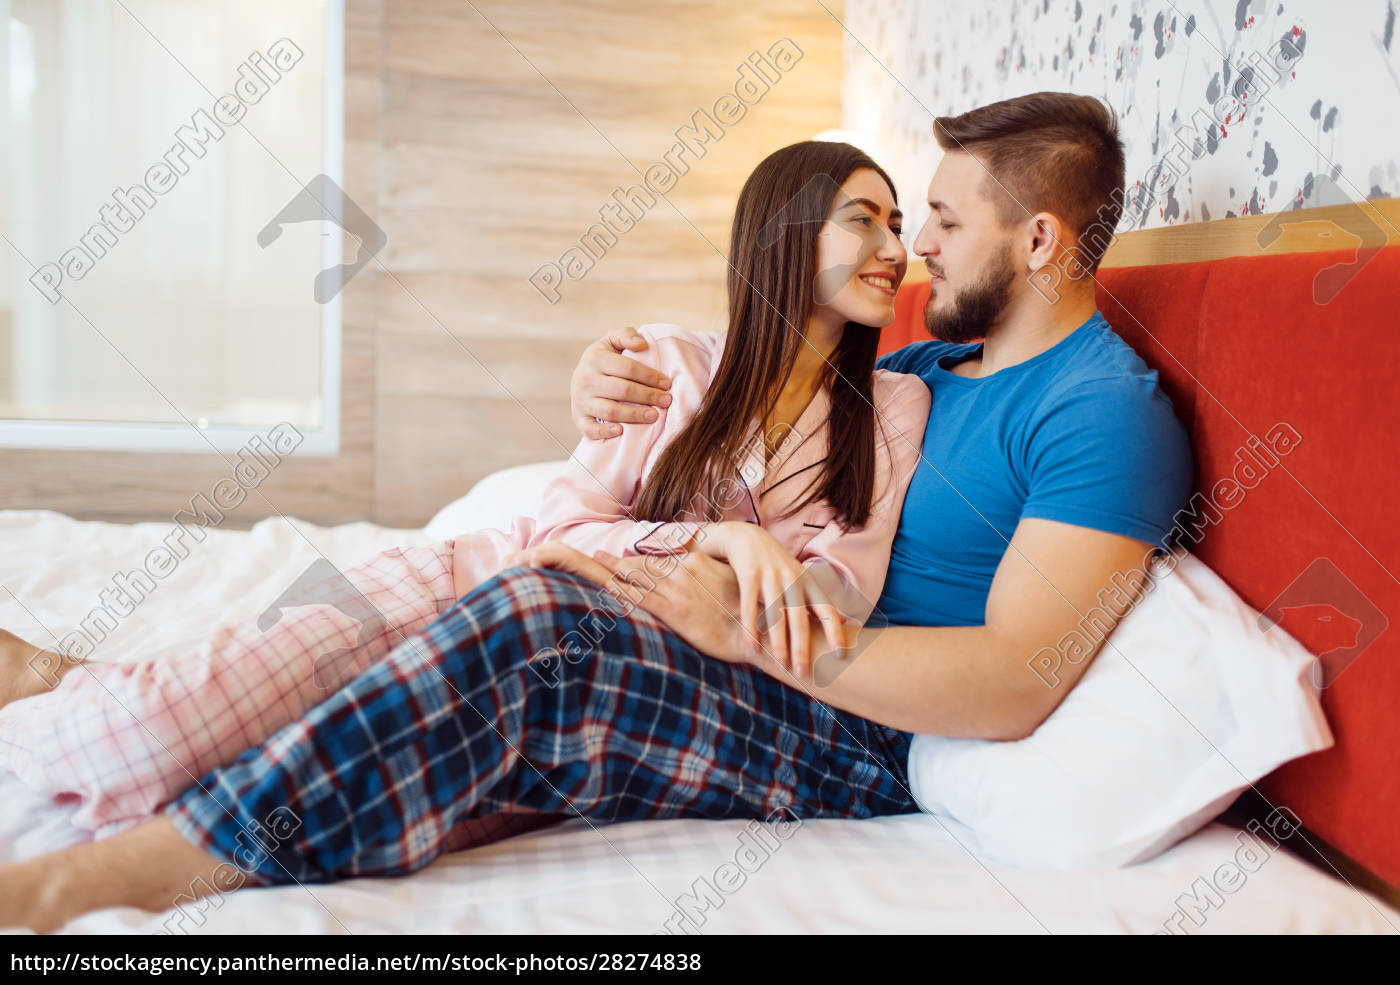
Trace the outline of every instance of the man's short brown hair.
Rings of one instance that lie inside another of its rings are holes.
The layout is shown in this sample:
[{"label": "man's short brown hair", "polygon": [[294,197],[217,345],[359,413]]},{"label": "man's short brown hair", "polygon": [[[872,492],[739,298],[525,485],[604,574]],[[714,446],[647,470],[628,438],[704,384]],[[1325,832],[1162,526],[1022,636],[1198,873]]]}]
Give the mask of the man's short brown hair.
[{"label": "man's short brown hair", "polygon": [[1096,269],[1122,214],[1125,185],[1125,156],[1114,111],[1096,98],[1068,93],[1040,92],[992,103],[953,117],[937,117],[932,130],[944,151],[961,150],[975,155],[990,172],[984,182],[997,204],[1003,222],[1010,224],[1042,210],[1059,216],[1072,230],[1078,248],[1078,259],[1091,271]]}]

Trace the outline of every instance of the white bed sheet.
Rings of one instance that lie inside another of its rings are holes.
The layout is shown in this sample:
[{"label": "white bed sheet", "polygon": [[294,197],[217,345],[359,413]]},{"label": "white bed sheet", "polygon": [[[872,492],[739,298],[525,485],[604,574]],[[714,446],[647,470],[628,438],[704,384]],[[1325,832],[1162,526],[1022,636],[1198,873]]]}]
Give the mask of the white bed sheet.
[{"label": "white bed sheet", "polygon": [[[1153,932],[1176,913],[1179,898],[1234,857],[1236,831],[1215,823],[1148,863],[1130,868],[1049,872],[1011,869],[972,857],[936,817],[912,815],[864,821],[805,821],[742,884],[694,916],[702,933],[791,932]],[[191,933],[424,933],[648,933],[663,929],[679,902],[736,855],[746,822],[652,821],[598,828],[576,821],[447,857],[411,877],[239,891],[178,925]],[[391,545],[426,542],[427,534],[357,523],[329,529],[275,518],[244,532],[212,530],[103,644],[97,659],[134,659],[200,636],[213,621],[252,617],[322,553],[338,565],[351,565]],[[168,524],[122,525],[80,522],[52,512],[0,510],[0,625],[42,644],[77,625],[115,574],[136,569],[170,529]],[[1191,932],[1400,932],[1400,911],[1280,850],[1202,915],[1205,921]],[[85,838],[68,821],[71,811],[36,799],[6,772],[0,775],[0,862],[26,858]],[[68,932],[149,932],[165,926],[169,915],[113,908],[70,923]]]}]

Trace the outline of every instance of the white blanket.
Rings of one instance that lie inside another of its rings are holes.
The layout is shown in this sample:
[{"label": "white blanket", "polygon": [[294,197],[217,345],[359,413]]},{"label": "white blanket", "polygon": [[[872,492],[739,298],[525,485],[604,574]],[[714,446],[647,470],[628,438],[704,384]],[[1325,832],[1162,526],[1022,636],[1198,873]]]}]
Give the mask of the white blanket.
[{"label": "white blanket", "polygon": [[[697,932],[1153,932],[1168,922],[1196,932],[1400,932],[1400,912],[1279,850],[1231,894],[1201,890],[1219,866],[1234,859],[1236,831],[1216,823],[1146,864],[1127,868],[1045,872],[986,864],[964,849],[935,817],[912,815],[865,821],[807,821],[734,887],[715,875],[744,845],[745,822],[657,821],[594,828],[580,821],[446,857],[412,877],[245,891],[218,900],[202,914],[174,925],[196,933],[493,932],[649,932],[663,929],[679,908]],[[242,532],[212,530],[100,646],[95,659],[137,659],[202,635],[215,622],[254,616],[322,551],[337,565],[350,565],[392,545],[425,542],[428,534],[355,524],[330,529],[276,519]],[[114,576],[135,569],[170,530],[167,524],[124,525],[77,522],[54,512],[0,512],[0,625],[42,645],[76,628]],[[0,776],[0,862],[29,857],[84,838],[68,822],[69,810],[38,801],[6,773]],[[125,909],[93,913],[70,924],[71,932],[151,932],[171,918]],[[1181,902],[1198,892],[1202,902],[1174,920]],[[718,887],[704,900],[706,882]]]}]

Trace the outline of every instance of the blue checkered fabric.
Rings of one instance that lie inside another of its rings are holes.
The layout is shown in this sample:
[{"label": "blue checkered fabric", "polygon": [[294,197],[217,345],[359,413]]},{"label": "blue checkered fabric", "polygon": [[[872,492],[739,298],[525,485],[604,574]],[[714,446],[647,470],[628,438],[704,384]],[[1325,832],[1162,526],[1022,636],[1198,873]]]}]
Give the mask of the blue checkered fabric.
[{"label": "blue checkered fabric", "polygon": [[[214,770],[165,810],[185,837],[268,884],[411,873],[442,853],[552,821],[581,816],[593,823],[662,818],[866,817],[916,811],[905,770],[910,735],[826,706],[758,671],[704,656],[639,608],[628,612],[612,595],[569,575],[517,567],[480,587],[323,703],[226,767]],[[518,824],[490,823],[514,816]]]}]

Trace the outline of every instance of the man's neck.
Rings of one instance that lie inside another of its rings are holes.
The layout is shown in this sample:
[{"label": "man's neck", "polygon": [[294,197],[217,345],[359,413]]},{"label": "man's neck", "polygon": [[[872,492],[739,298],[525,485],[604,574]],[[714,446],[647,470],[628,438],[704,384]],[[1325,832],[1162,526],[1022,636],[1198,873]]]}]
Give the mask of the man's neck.
[{"label": "man's neck", "polygon": [[1093,295],[1075,301],[1067,296],[1050,306],[1037,298],[1036,302],[1019,309],[1008,309],[1003,318],[988,331],[979,358],[962,365],[963,375],[983,377],[1027,361],[1055,346],[1088,320],[1097,310]]}]

